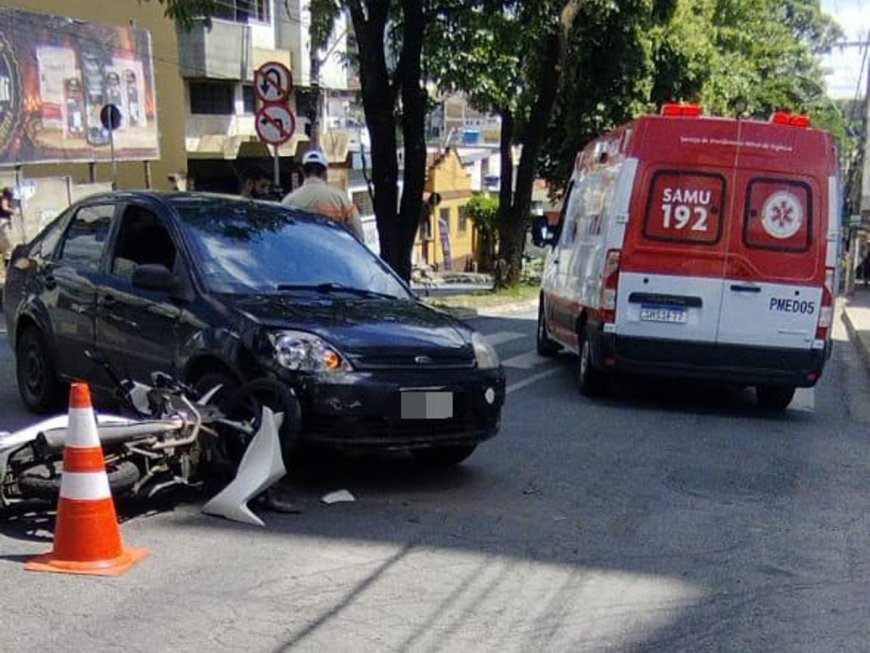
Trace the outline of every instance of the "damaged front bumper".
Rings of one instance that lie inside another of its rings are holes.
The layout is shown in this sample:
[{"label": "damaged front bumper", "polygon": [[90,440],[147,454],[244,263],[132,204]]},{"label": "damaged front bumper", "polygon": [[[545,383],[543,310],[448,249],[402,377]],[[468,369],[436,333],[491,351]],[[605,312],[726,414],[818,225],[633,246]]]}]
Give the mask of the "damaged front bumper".
[{"label": "damaged front bumper", "polygon": [[[485,370],[465,369],[461,370],[400,370],[342,373],[314,376],[304,380],[297,389],[302,406],[303,424],[301,437],[304,442],[339,449],[407,450],[443,446],[475,444],[492,437],[498,432],[502,407],[505,399],[505,378],[502,369]],[[428,417],[403,410],[403,396],[407,394],[428,394],[449,397],[450,409]]]}]

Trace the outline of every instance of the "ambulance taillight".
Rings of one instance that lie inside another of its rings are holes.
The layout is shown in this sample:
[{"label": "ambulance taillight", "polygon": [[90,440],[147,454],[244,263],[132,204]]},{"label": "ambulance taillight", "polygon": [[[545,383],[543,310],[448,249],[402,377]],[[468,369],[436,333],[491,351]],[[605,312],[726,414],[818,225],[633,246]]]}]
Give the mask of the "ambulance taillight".
[{"label": "ambulance taillight", "polygon": [[825,282],[823,290],[821,307],[819,319],[815,338],[818,340],[826,340],[833,322],[833,315],[834,309],[833,305],[835,272],[834,268],[826,268]]},{"label": "ambulance taillight", "polygon": [[621,253],[620,250],[609,250],[607,253],[604,268],[603,281],[600,300],[600,318],[603,323],[611,323],[615,321],[615,316],[617,297],[617,290],[619,278],[619,270]]}]

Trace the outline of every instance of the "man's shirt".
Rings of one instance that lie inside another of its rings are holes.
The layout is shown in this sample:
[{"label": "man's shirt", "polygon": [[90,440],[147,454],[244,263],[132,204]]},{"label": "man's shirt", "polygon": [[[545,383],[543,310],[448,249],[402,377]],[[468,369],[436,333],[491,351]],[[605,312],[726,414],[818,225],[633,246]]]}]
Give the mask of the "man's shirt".
[{"label": "man's shirt", "polygon": [[344,194],[320,178],[312,176],[307,178],[301,187],[284,197],[283,204],[297,207],[326,217],[344,224],[362,240],[364,237],[362,224],[355,206]]}]

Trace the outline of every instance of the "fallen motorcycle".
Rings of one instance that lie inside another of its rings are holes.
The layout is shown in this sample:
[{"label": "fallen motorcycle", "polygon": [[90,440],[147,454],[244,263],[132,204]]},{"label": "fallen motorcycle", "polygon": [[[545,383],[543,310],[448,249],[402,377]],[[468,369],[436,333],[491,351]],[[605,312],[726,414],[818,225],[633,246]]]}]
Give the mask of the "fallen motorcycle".
[{"label": "fallen motorcycle", "polygon": [[[273,453],[252,460],[282,459],[282,450],[288,450],[288,441],[297,435],[299,423],[299,406],[292,392],[281,384],[263,378],[243,385],[222,401],[216,400],[222,389],[219,385],[201,394],[163,373],[152,373],[150,385],[119,378],[107,364],[92,356],[103,367],[116,388],[116,395],[126,414],[97,414],[97,426],[103,450],[109,484],[115,497],[152,497],[172,487],[201,487],[210,474],[219,476],[238,466],[248,448],[257,439],[266,441],[256,449]],[[55,500],[59,494],[67,423],[67,415],[60,415],[11,433],[0,433],[0,508],[27,499]],[[247,465],[246,484],[253,488],[274,481],[275,467],[263,462],[258,466]]]}]

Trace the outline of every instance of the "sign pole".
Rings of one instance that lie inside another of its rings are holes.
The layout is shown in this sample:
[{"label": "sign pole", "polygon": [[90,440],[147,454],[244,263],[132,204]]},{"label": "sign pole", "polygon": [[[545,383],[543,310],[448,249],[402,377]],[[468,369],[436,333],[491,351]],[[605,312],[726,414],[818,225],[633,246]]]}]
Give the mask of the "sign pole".
[{"label": "sign pole", "polygon": [[273,146],[274,150],[274,185],[276,189],[280,189],[281,184],[280,175],[280,166],[279,147],[278,143]]},{"label": "sign pole", "polygon": [[115,158],[114,139],[114,129],[110,128],[109,133],[110,152],[112,171],[112,189],[113,191],[117,189],[117,166]]}]

